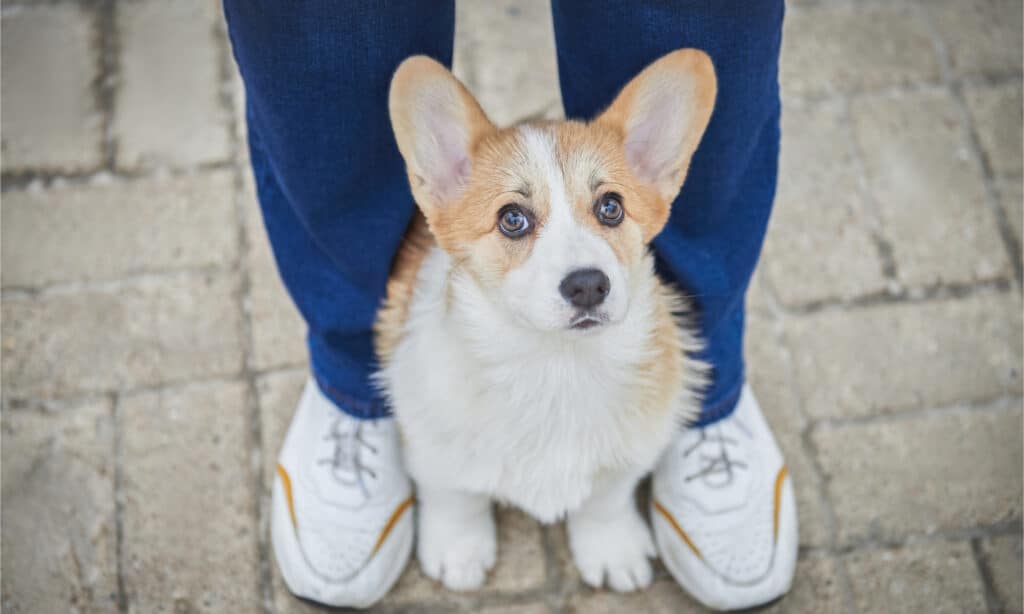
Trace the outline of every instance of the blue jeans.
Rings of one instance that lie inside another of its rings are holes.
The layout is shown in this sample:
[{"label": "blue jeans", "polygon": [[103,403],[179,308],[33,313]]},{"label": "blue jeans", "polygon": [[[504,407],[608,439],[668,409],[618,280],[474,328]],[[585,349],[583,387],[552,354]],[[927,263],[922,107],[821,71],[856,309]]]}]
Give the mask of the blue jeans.
[{"label": "blue jeans", "polygon": [[[246,89],[246,110],[251,158],[263,218],[284,283],[309,327],[308,342],[313,374],[323,391],[346,412],[363,419],[387,415],[388,408],[369,379],[376,367],[371,327],[383,296],[391,263],[415,207],[388,120],[387,97],[390,78],[400,61],[413,54],[427,54],[450,67],[453,52],[454,2],[420,0],[287,2],[256,0],[223,0],[230,38]],[[552,1],[562,96],[568,117],[588,118],[610,103],[619,89],[648,63],[671,50],[690,46],[707,51],[714,62],[719,82],[717,105],[666,228],[654,241],[658,272],[691,294],[698,310],[700,332],[707,345],[701,356],[714,367],[699,425],[727,416],[736,405],[743,382],[744,295],[761,249],[775,191],[779,142],[778,64],[784,7],[782,0],[653,0],[649,2],[612,0]]]}]

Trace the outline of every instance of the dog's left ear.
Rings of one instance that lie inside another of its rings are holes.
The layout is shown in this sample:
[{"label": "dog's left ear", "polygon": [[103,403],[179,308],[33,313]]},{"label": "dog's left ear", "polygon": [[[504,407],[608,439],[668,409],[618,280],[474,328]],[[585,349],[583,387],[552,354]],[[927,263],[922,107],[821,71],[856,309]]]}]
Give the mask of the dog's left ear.
[{"label": "dog's left ear", "polygon": [[611,105],[596,121],[614,128],[623,136],[626,159],[637,178],[654,188],[667,203],[673,201],[683,184],[691,158],[698,145],[710,119],[714,105],[717,85],[713,66],[708,54],[696,49],[681,49],[663,56],[648,66],[626,85]]}]

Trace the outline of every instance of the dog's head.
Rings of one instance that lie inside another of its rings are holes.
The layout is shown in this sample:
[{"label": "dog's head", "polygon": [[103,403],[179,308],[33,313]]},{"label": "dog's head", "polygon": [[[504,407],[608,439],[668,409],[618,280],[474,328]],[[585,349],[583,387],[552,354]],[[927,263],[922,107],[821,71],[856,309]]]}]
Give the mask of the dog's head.
[{"label": "dog's head", "polygon": [[503,129],[495,128],[467,89],[443,66],[421,55],[403,61],[392,80],[389,104],[392,125],[408,171],[412,192],[440,246],[514,319],[541,330],[582,330],[623,320],[639,276],[651,274],[644,263],[647,245],[667,223],[671,204],[684,182],[688,166],[712,113],[717,85],[711,61],[705,53],[687,48],[662,56],[627,84],[608,109],[591,122],[536,122]]}]

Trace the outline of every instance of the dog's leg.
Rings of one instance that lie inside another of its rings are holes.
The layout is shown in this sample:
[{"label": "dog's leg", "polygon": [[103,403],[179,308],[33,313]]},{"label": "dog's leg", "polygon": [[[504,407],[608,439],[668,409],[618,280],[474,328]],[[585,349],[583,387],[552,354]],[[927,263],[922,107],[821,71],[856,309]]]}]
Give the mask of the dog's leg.
[{"label": "dog's leg", "polygon": [[634,473],[614,478],[605,483],[576,511],[570,514],[568,520],[568,537],[574,561],[584,581],[591,586],[600,587],[606,580],[609,587],[621,593],[647,587],[652,582],[652,568],[648,559],[657,555],[650,531],[637,509],[634,499],[634,492],[639,476]]},{"label": "dog's leg", "polygon": [[417,490],[419,516],[417,555],[421,568],[425,575],[440,581],[449,589],[462,591],[480,588],[485,583],[487,571],[495,564],[497,550],[495,525],[489,497],[446,489],[431,488],[418,485]]}]

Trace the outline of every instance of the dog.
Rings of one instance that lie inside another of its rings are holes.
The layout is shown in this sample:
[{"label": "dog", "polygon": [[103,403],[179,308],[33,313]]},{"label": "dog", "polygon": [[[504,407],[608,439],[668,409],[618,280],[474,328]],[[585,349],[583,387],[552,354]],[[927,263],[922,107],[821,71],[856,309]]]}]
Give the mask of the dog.
[{"label": "dog", "polygon": [[498,554],[491,501],[516,506],[546,524],[565,518],[573,559],[586,583],[626,592],[650,585],[655,548],[649,529],[634,503],[635,484],[651,470],[679,427],[697,416],[708,367],[691,356],[702,346],[688,322],[689,311],[683,296],[656,276],[649,244],[666,223],[715,104],[716,80],[711,58],[697,49],[681,49],[657,59],[628,83],[606,110],[591,121],[539,121],[498,129],[467,90],[444,66],[422,55],[406,59],[395,72],[389,94],[390,119],[418,209],[396,259],[374,330],[381,366],[375,377],[398,418],[405,464],[416,485],[418,516],[417,556],[423,572],[454,591],[481,588]]}]

